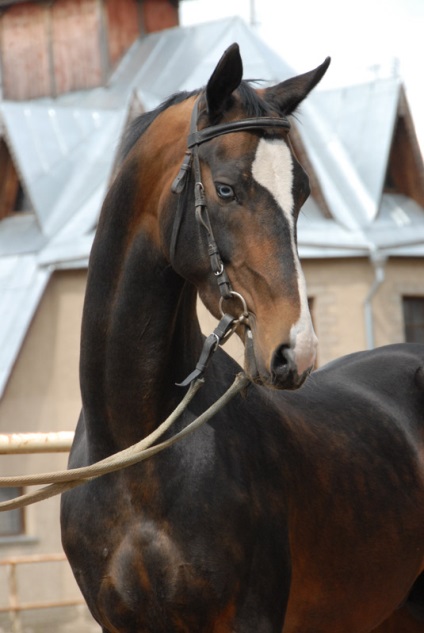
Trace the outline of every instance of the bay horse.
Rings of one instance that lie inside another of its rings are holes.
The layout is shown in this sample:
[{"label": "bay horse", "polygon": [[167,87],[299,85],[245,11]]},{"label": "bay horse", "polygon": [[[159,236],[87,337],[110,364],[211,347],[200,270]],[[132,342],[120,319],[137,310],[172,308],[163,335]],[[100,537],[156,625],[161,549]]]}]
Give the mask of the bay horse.
[{"label": "bay horse", "polygon": [[[381,624],[411,595],[417,606],[423,605],[424,527],[424,346],[400,344],[351,355],[312,373],[317,342],[311,322],[296,242],[296,219],[309,192],[308,179],[290,146],[290,117],[327,71],[329,59],[313,70],[266,88],[242,80],[242,60],[236,43],[225,52],[203,90],[175,95],[155,110],[134,120],[123,144],[121,165],[105,199],[91,255],[82,323],[80,372],[82,407],[68,468],[91,464],[133,444],[154,430],[182,399],[184,379],[199,364],[205,343],[196,314],[197,293],[210,312],[222,320],[229,314],[246,346],[245,371],[252,382],[208,423],[155,457],[68,491],[62,496],[61,517],[63,546],[90,611],[104,633],[367,633]],[[224,392],[240,368],[220,347],[208,364],[197,370],[206,380],[170,434],[186,426]]]}]

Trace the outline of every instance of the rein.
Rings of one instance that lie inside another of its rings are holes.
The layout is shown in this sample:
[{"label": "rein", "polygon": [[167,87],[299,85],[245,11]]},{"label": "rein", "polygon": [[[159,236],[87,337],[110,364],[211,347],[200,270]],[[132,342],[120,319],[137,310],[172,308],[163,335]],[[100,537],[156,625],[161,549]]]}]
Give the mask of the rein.
[{"label": "rein", "polygon": [[[187,387],[193,380],[202,376],[212,355],[216,350],[241,323],[247,324],[249,315],[246,302],[242,296],[233,290],[224,266],[213,231],[207,206],[207,201],[202,178],[199,151],[200,145],[222,135],[243,131],[260,130],[267,128],[279,128],[290,129],[290,123],[287,118],[259,117],[249,118],[211,126],[198,130],[197,126],[200,95],[196,100],[191,114],[190,129],[187,141],[187,149],[180,169],[172,184],[171,191],[179,196],[178,203],[173,225],[171,238],[170,255],[171,263],[175,258],[178,236],[183,217],[183,208],[181,195],[186,186],[188,176],[193,169],[194,177],[194,187],[195,215],[198,222],[206,230],[208,251],[212,271],[215,276],[221,296],[219,306],[222,318],[213,333],[206,339],[198,362],[194,371],[177,386]],[[223,301],[235,298],[242,302],[243,311],[238,319],[223,312]],[[251,337],[248,337],[248,343],[251,344]]]}]

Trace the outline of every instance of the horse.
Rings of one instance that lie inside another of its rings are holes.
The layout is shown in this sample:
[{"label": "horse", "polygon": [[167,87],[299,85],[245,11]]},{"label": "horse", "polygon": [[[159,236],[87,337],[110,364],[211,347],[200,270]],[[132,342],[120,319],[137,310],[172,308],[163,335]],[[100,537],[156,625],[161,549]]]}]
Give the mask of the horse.
[{"label": "horse", "polygon": [[81,334],[80,376],[82,407],[69,460],[69,468],[91,464],[126,448],[148,435],[176,408],[194,375],[205,381],[167,437],[178,433],[222,395],[241,368],[217,343],[211,346],[201,332],[196,310],[197,295],[220,322],[224,335],[235,331],[245,344],[244,370],[250,383],[199,429],[148,460],[88,482],[61,495],[62,544],[90,612],[105,633],[365,633],[382,624],[411,594],[418,605],[423,604],[424,536],[424,345],[399,344],[350,355],[313,372],[317,343],[309,312],[305,283],[297,250],[296,219],[309,193],[308,177],[296,157],[289,136],[290,118],[328,70],[329,57],[315,69],[267,87],[242,80],[243,64],[237,43],[226,50],[203,89],[174,95],[160,106],[132,121],[122,145],[120,165],[104,201],[90,258]]}]

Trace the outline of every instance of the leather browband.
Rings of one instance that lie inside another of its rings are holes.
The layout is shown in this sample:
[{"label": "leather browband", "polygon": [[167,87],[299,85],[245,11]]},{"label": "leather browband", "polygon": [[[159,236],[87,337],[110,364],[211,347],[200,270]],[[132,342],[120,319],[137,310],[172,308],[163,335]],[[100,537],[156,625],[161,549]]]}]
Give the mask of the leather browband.
[{"label": "leather browband", "polygon": [[281,128],[290,129],[290,123],[288,119],[284,118],[262,117],[255,117],[212,126],[192,132],[188,135],[187,148],[190,149],[195,146],[210,140],[214,137],[229,133],[252,129],[262,129],[266,127],[272,128]]}]

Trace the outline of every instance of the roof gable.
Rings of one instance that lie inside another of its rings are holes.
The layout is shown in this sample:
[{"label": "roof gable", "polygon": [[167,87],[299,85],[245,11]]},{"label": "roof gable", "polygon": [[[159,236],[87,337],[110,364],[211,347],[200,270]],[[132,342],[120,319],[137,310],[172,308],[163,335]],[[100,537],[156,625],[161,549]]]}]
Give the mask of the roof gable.
[{"label": "roof gable", "polygon": [[0,139],[0,215],[2,239],[0,241],[0,256],[37,252],[46,242],[41,231],[24,183],[16,166],[14,157],[9,148],[7,140],[3,135]]},{"label": "roof gable", "polygon": [[117,146],[121,129],[122,113],[114,111],[63,107],[38,102],[24,103],[11,103],[5,102],[0,105],[0,110],[8,143],[13,149],[13,155],[31,201],[42,231],[45,236],[52,237],[74,216],[100,183],[106,187],[109,173],[114,159],[114,142]]},{"label": "roof gable", "polygon": [[0,220],[4,220],[18,212],[29,212],[33,210],[31,203],[27,196],[12,154],[10,151],[7,140],[3,137],[0,137],[0,172],[1,176],[0,185]]},{"label": "roof gable", "polygon": [[398,79],[392,78],[384,80],[376,80],[368,83],[346,87],[340,89],[316,93],[312,99],[329,122],[333,134],[343,146],[353,167],[375,206],[374,212],[369,218],[371,222],[376,216],[381,196],[397,113],[401,85]]},{"label": "roof gable", "polygon": [[380,203],[398,105],[400,85],[398,80],[389,79],[385,81],[375,81],[370,83],[325,91],[317,91],[311,95],[309,103],[304,104],[305,119],[301,118],[300,130],[314,169],[321,184],[327,204],[333,217],[346,227],[353,229],[370,224],[377,216]]},{"label": "roof gable", "polygon": [[235,41],[239,44],[243,61],[244,77],[248,79],[258,79],[270,82],[275,82],[294,73],[290,67],[260,40],[248,26],[239,17],[235,17],[197,26],[175,29],[162,33],[153,34],[143,40],[139,40],[130,50],[110,84],[113,89],[131,83],[146,110],[154,108],[171,94],[183,90],[191,91],[197,89],[206,83],[223,51]]},{"label": "roof gable", "polygon": [[397,114],[392,137],[392,141],[386,171],[384,186],[384,192],[388,193],[403,194],[424,208],[424,170],[423,159],[419,147],[410,111],[403,86],[401,86],[398,103]]},{"label": "roof gable", "polygon": [[379,79],[363,84],[313,93],[308,102],[303,105],[299,128],[303,149],[314,173],[314,178],[319,182],[322,199],[319,203],[324,215],[329,215],[351,231],[372,226],[379,216],[383,193],[405,194],[424,208],[424,167],[403,86],[396,77],[383,80]]}]

